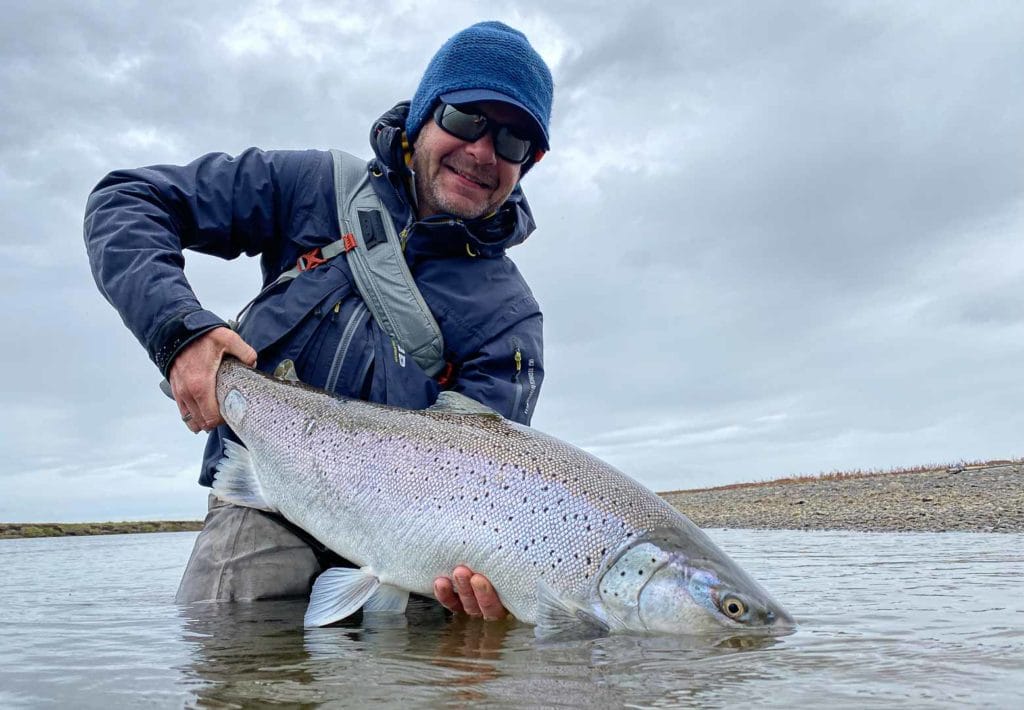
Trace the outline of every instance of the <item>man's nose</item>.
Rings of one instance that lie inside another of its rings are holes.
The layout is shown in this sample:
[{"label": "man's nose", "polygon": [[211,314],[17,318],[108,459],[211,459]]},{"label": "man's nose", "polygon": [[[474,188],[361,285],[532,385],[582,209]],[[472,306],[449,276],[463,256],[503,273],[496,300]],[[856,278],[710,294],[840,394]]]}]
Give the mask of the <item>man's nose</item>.
[{"label": "man's nose", "polygon": [[487,165],[496,163],[496,154],[494,148],[492,132],[488,131],[476,141],[468,144],[466,149],[474,158],[478,164]]}]

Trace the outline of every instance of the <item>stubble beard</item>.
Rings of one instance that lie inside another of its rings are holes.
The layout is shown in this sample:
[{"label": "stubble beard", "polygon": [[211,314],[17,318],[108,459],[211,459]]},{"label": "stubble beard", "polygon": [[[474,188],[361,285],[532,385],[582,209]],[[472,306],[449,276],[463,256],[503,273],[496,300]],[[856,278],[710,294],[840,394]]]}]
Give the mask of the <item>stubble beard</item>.
[{"label": "stubble beard", "polygon": [[[428,175],[426,167],[422,165],[415,152],[412,164],[418,209],[419,214],[427,213],[434,214],[445,213],[458,218],[467,220],[474,219],[493,212],[504,202],[507,196],[499,202],[484,204],[481,208],[469,212],[453,203],[439,186],[440,174],[432,181]],[[440,164],[440,171],[449,169]]]}]

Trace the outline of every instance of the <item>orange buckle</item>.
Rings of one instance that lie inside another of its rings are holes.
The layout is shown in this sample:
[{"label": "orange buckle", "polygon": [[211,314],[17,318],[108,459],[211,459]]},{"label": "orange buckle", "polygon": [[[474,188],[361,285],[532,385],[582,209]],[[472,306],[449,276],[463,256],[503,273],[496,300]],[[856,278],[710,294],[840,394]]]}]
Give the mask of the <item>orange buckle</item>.
[{"label": "orange buckle", "polygon": [[437,383],[440,388],[443,389],[449,386],[454,378],[454,366],[452,362],[446,361],[443,370],[436,378]]},{"label": "orange buckle", "polygon": [[296,268],[301,272],[314,268],[328,261],[322,257],[320,248],[315,248],[297,258]]},{"label": "orange buckle", "polygon": [[346,253],[356,248],[357,246],[357,242],[355,237],[353,233],[347,233],[342,236],[344,250]]}]

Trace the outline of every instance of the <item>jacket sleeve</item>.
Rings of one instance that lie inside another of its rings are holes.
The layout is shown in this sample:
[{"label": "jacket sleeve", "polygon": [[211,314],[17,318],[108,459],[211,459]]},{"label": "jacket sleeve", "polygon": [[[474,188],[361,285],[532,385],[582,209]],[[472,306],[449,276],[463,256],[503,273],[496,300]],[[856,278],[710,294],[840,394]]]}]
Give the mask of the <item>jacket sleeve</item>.
[{"label": "jacket sleeve", "polygon": [[543,349],[542,316],[538,309],[481,344],[476,352],[464,361],[458,369],[452,389],[487,405],[507,418],[525,425],[530,424],[543,380]]},{"label": "jacket sleeve", "polygon": [[106,299],[111,303],[166,377],[174,356],[192,340],[225,322],[201,306],[184,275],[183,249],[190,249],[232,260],[243,252],[251,256],[275,247],[291,221],[298,184],[314,175],[327,153],[286,151],[268,152],[251,149],[235,157],[210,153],[185,166],[157,166],[112,172],[99,183],[88,198],[84,223],[84,236],[94,279]]}]

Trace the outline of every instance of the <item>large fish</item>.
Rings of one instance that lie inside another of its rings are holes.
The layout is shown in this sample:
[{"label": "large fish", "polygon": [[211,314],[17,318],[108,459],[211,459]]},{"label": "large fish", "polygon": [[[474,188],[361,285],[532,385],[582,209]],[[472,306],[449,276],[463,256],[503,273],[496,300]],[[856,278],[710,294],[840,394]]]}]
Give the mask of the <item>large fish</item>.
[{"label": "large fish", "polygon": [[357,611],[403,613],[410,592],[432,595],[433,580],[464,564],[489,578],[511,615],[536,627],[537,635],[598,635],[611,632],[690,634],[742,630],[775,633],[792,629],[792,618],[688,519],[649,490],[583,450],[507,419],[461,395],[444,392],[434,407],[419,412],[335,397],[313,388],[273,378],[227,358],[218,371],[217,396],[224,418],[246,447],[230,444],[216,474],[213,492],[228,502],[280,513],[359,568],[326,570],[315,582],[305,620],[307,626],[327,625]]}]

